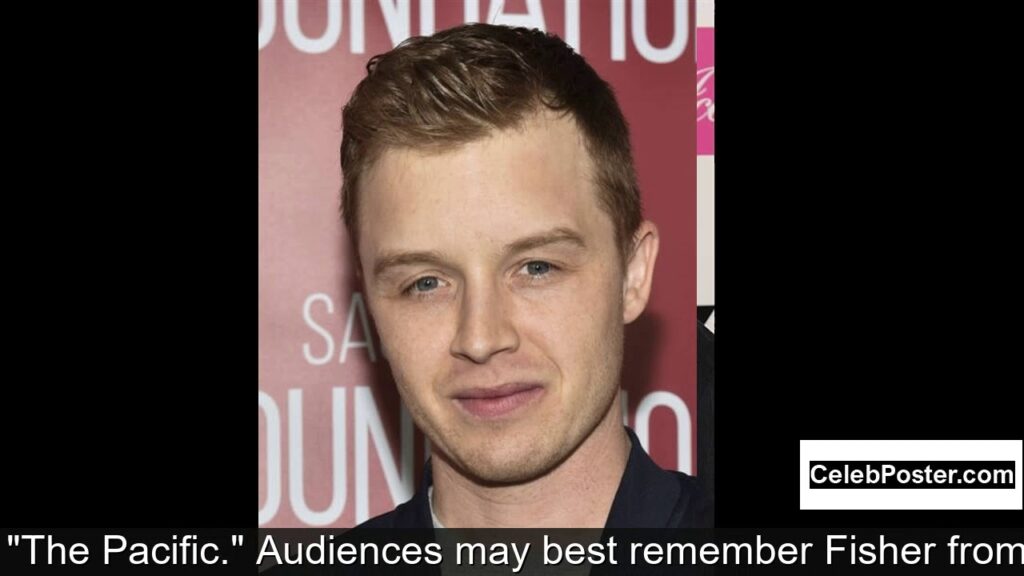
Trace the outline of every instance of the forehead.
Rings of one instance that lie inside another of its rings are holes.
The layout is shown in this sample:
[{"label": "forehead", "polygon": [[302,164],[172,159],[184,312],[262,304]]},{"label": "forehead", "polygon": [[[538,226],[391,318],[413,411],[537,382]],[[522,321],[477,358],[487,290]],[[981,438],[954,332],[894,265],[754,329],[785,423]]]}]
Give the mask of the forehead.
[{"label": "forehead", "polygon": [[579,130],[572,118],[545,113],[532,117],[516,128],[492,133],[488,137],[439,152],[410,149],[387,149],[368,171],[361,187],[360,246],[369,251],[416,249],[452,249],[456,246],[496,246],[556,227],[570,227],[586,237],[608,236],[612,243],[613,226],[600,207],[592,164]]}]

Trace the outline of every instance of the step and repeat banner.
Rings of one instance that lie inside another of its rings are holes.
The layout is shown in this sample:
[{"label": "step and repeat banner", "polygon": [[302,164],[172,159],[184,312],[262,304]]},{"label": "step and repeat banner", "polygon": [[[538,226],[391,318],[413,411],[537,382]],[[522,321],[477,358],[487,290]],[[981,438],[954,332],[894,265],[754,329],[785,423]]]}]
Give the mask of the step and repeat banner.
[{"label": "step and repeat banner", "polygon": [[714,280],[715,276],[714,259],[715,207],[714,164],[714,70],[714,0],[698,0],[697,7],[696,54],[697,68],[696,74],[697,118],[697,297],[699,319],[714,332]]},{"label": "step and repeat banner", "polygon": [[355,274],[353,250],[339,216],[341,108],[364,75],[367,60],[413,35],[423,35],[471,21],[537,27],[565,38],[613,86],[629,123],[646,216],[658,224],[662,243],[648,311],[626,329],[623,418],[661,466],[695,473],[695,330],[699,309],[713,305],[712,229],[703,220],[713,212],[713,120],[713,52],[697,44],[713,37],[713,28],[698,27],[714,4],[669,0],[259,0],[259,523],[260,527],[350,526],[389,510],[412,496],[428,449],[398,397]]}]

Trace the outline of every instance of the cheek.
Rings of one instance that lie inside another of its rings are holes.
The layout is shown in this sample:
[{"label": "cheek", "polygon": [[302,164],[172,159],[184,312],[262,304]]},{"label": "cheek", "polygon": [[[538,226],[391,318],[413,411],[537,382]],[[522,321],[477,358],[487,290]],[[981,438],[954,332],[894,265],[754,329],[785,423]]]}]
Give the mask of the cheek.
[{"label": "cheek", "polygon": [[[600,269],[599,273],[583,276],[548,298],[535,301],[526,306],[520,317],[520,325],[529,339],[534,340],[563,371],[590,373],[615,360],[614,347],[621,346],[622,318],[621,286],[613,271]],[[566,372],[565,377],[573,377]]]},{"label": "cheek", "polygon": [[440,369],[440,364],[446,360],[451,337],[449,333],[451,322],[448,314],[440,306],[398,305],[388,303],[375,308],[375,321],[385,355],[390,364],[393,375],[403,387],[417,388],[424,382],[430,382]]}]

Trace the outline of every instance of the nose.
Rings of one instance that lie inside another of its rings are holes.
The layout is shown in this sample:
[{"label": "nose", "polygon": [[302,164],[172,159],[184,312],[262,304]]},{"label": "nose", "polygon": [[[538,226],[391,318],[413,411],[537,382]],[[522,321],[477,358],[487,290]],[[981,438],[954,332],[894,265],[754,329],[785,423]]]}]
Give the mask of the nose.
[{"label": "nose", "polygon": [[508,311],[510,304],[507,300],[506,295],[494,282],[478,282],[471,286],[467,282],[460,307],[458,329],[451,346],[451,352],[454,356],[463,358],[477,364],[484,364],[493,356],[502,352],[515,351],[519,345],[519,337]]}]

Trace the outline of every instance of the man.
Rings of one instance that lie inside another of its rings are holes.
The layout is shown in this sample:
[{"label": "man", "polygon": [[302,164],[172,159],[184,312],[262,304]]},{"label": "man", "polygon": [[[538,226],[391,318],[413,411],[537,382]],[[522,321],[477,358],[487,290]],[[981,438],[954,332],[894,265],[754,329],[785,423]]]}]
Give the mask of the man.
[{"label": "man", "polygon": [[621,424],[619,392],[624,326],[639,317],[649,297],[659,245],[657,226],[642,218],[626,123],[608,85],[564,42],[543,32],[473,23],[409,41],[369,62],[367,76],[358,86],[343,111],[343,217],[356,247],[368,305],[401,395],[416,423],[430,440],[433,453],[420,489],[411,501],[363,525],[374,527],[662,527],[695,525],[702,521],[703,501],[693,477],[660,469],[644,452],[635,435]]}]

